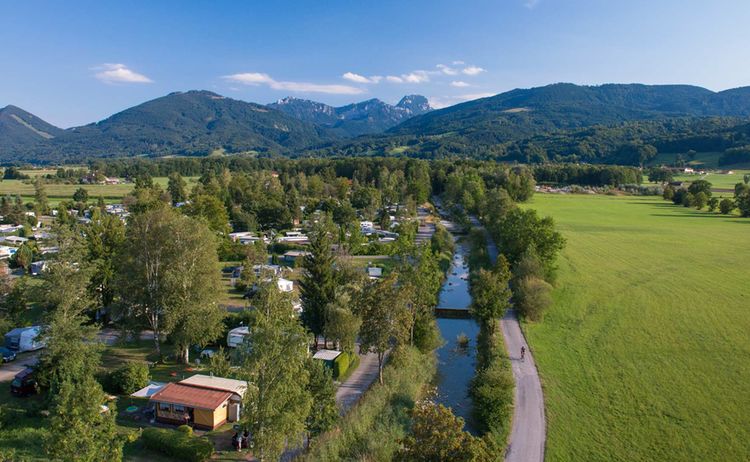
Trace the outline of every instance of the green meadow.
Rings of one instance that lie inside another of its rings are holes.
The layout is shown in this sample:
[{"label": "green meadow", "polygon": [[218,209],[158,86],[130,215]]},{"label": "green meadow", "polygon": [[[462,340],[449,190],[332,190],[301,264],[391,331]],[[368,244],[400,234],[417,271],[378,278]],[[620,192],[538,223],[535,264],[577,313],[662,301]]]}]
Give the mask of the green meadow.
[{"label": "green meadow", "polygon": [[547,461],[730,461],[750,459],[750,224],[750,220],[677,207],[658,198],[537,194],[528,206],[553,217],[568,243],[561,256],[552,305],[540,324],[525,324],[528,340],[534,352],[543,381],[548,428]]},{"label": "green meadow", "polygon": [[[51,204],[55,205],[62,200],[71,200],[74,193],[80,186],[88,191],[89,199],[95,202],[101,195],[107,203],[114,203],[121,202],[123,197],[133,190],[134,183],[125,183],[113,185],[97,184],[92,185],[70,184],[51,184],[44,185]],[[33,182],[29,180],[0,180],[0,196],[9,195],[13,196],[20,195],[25,202],[33,201],[35,190]],[[187,188],[189,192],[197,181],[198,177],[186,177]],[[159,184],[166,189],[168,177],[155,177],[154,182]],[[28,174],[41,171],[34,170],[24,172]],[[46,171],[42,174],[50,173]]]}]

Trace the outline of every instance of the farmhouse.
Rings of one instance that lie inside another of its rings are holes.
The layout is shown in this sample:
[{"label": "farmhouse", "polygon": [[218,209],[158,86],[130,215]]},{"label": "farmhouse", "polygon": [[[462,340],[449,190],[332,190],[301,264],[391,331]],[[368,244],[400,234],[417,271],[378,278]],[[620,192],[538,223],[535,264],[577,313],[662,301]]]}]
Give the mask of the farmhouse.
[{"label": "farmhouse", "polygon": [[240,417],[242,400],[247,388],[247,383],[243,381],[198,374],[179,382],[167,384],[151,396],[150,400],[155,406],[157,421],[176,425],[187,424],[200,429],[212,430],[222,425],[228,421],[237,421]]}]

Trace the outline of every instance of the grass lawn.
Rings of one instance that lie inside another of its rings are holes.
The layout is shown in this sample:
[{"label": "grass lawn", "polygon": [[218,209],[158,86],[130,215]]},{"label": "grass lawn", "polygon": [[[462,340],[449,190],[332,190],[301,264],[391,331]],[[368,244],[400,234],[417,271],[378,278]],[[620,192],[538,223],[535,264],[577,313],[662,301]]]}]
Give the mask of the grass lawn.
[{"label": "grass lawn", "polygon": [[537,194],[529,205],[544,215],[552,215],[568,243],[559,261],[559,275],[551,306],[542,323],[524,325],[542,376],[548,422],[547,461],[595,460],[600,461],[710,461],[747,460],[750,456],[750,275],[746,267],[750,258],[750,220],[676,207],[658,198]]},{"label": "grass lawn", "polygon": [[[154,351],[154,344],[152,340],[143,339],[136,341],[119,343],[105,347],[102,356],[102,365],[108,370],[113,370],[128,361],[141,361],[154,362],[158,359]],[[178,381],[200,372],[200,368],[194,364],[188,365],[176,363],[172,360],[166,360],[154,365],[150,370],[152,380],[162,382]],[[165,358],[174,351],[171,345],[162,344],[161,349]],[[191,351],[191,363],[195,360],[197,354]]]},{"label": "grass lawn", "polygon": [[[95,203],[99,196],[103,197],[106,203],[117,203],[121,202],[123,197],[133,189],[134,183],[124,183],[126,184],[108,185],[99,184],[93,185],[67,184],[45,184],[46,190],[51,205],[55,205],[62,200],[71,200],[74,193],[80,186],[88,191],[89,196],[89,200]],[[2,180],[0,183],[0,195],[9,195],[13,196],[19,194],[25,202],[34,201],[34,186],[32,182],[24,182],[24,180]],[[198,180],[198,177],[184,177],[187,184],[187,189],[189,192]],[[154,182],[161,185],[165,190],[168,181],[168,177],[155,177]]]}]

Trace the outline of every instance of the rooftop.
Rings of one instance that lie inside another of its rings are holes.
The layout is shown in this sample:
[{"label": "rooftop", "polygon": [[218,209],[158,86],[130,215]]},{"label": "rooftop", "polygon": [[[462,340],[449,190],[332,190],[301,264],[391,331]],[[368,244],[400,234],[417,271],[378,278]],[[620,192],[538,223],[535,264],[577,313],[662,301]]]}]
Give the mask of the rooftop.
[{"label": "rooftop", "polygon": [[233,392],[205,388],[181,383],[169,383],[151,396],[151,401],[182,405],[188,407],[203,409],[214,410],[232,396]]},{"label": "rooftop", "polygon": [[247,388],[247,381],[239,380],[200,374],[196,374],[179,382],[181,384],[189,385],[223,391],[227,391],[243,396]]}]

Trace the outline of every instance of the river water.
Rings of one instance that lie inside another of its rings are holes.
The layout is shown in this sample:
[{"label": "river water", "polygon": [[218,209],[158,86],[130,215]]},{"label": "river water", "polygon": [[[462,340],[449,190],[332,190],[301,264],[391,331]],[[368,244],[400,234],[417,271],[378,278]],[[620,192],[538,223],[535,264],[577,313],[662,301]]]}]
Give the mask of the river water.
[{"label": "river water", "polygon": [[[471,416],[471,400],[468,395],[469,385],[475,371],[476,338],[480,329],[473,319],[437,318],[437,323],[445,343],[437,350],[438,368],[436,379],[436,402],[452,408],[454,414],[464,419],[466,423],[466,430],[473,433],[474,427]],[[439,296],[438,308],[463,309],[467,310],[471,302],[468,285],[469,270],[467,256],[468,248],[461,242],[457,242],[451,268]],[[462,347],[457,340],[462,333],[470,339],[467,347]]]}]

